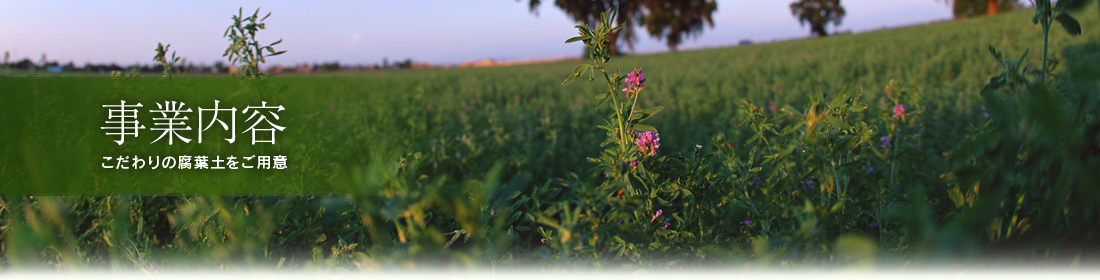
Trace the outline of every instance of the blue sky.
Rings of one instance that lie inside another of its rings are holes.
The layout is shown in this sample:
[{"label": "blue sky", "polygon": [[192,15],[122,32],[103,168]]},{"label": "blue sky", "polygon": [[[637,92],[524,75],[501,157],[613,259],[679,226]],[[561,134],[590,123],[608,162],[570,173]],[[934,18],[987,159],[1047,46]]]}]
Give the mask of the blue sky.
[{"label": "blue sky", "polygon": [[[228,42],[221,36],[240,6],[249,14],[258,6],[263,13],[273,12],[266,22],[268,27],[257,36],[265,43],[282,38],[281,49],[289,50],[286,54],[268,59],[268,65],[339,61],[343,64],[375,64],[388,57],[390,61],[407,59],[437,64],[452,64],[482,59],[511,60],[558,58],[576,56],[581,52],[581,44],[563,44],[564,40],[575,35],[574,23],[550,1],[544,1],[537,16],[529,12],[526,0],[448,0],[348,1],[325,0],[307,1],[73,1],[40,0],[34,1],[0,0],[0,51],[11,51],[13,60],[28,57],[37,62],[44,52],[48,60],[75,63],[151,63],[157,42],[172,43],[171,50],[192,62],[210,64],[225,60],[221,56]],[[718,10],[714,15],[715,27],[706,29],[698,38],[685,40],[681,50],[734,45],[743,39],[761,42],[808,37],[809,26],[800,26],[787,7],[792,0],[718,0]],[[844,0],[847,15],[838,29],[856,32],[951,19],[950,7],[938,0]],[[664,42],[653,39],[640,29],[637,53],[667,52]]]}]

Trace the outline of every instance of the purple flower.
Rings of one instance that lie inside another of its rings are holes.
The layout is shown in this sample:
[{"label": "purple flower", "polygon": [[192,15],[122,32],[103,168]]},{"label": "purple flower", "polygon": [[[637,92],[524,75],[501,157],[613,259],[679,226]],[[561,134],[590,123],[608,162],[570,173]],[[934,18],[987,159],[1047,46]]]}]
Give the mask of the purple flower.
[{"label": "purple flower", "polygon": [[814,185],[812,181],[807,181],[803,183],[801,183],[801,185],[803,190],[806,190],[807,188],[811,188],[810,189],[814,188]]},{"label": "purple flower", "polygon": [[867,173],[870,174],[874,172],[874,171],[873,167],[869,167],[867,170]]},{"label": "purple flower", "polygon": [[753,177],[749,184],[750,186],[759,185],[763,182],[762,181],[759,177]]},{"label": "purple flower", "polygon": [[628,98],[632,97],[638,93],[646,87],[643,84],[646,80],[645,76],[643,72],[639,70],[634,70],[628,74],[625,80],[627,86],[623,90]]},{"label": "purple flower", "polygon": [[662,210],[658,210],[655,214],[651,219],[651,222],[655,221],[656,218],[660,216],[663,212]]},{"label": "purple flower", "polygon": [[663,227],[662,225],[661,230],[663,230],[667,229],[670,225],[669,218],[666,218],[663,223]]},{"label": "purple flower", "polygon": [[660,142],[659,134],[652,131],[638,132],[636,130],[635,135],[636,138],[634,143],[638,146],[638,151],[645,155],[651,156],[655,156],[658,148],[660,147]]},{"label": "purple flower", "polygon": [[901,104],[897,104],[893,107],[893,111],[894,113],[893,118],[901,118],[904,120],[905,109],[903,105]]},{"label": "purple flower", "polygon": [[878,225],[877,222],[872,221],[869,225],[871,228],[877,228]]},{"label": "purple flower", "polygon": [[891,148],[892,146],[890,142],[890,138],[888,136],[884,136],[879,139],[884,143],[881,146],[882,148],[887,149]]},{"label": "purple flower", "polygon": [[747,226],[750,226],[751,225],[751,221],[748,219],[746,219],[741,222],[741,223]]}]

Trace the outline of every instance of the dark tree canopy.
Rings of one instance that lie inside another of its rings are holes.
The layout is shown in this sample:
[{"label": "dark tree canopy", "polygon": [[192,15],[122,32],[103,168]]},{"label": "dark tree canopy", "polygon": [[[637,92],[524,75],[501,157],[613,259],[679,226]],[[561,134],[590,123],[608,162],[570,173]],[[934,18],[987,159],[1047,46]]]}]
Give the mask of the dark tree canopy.
[{"label": "dark tree canopy", "polygon": [[[670,50],[675,51],[677,46],[687,37],[697,36],[703,31],[704,25],[713,27],[712,14],[718,9],[715,0],[681,0],[677,1],[663,0],[556,0],[555,5],[563,10],[577,22],[592,25],[597,23],[601,13],[613,7],[619,7],[619,15],[616,19],[616,25],[627,25],[610,38],[612,53],[616,53],[620,38],[631,50],[637,38],[633,28],[639,25],[645,27],[650,36],[665,40]],[[541,4],[541,0],[529,0],[530,12],[535,12],[537,7]]]},{"label": "dark tree canopy", "polygon": [[831,21],[838,26],[845,15],[845,10],[841,5],[839,0],[799,0],[790,5],[792,14],[797,17],[802,25],[809,23],[811,26],[811,34],[818,36],[823,37],[828,35],[825,27]]},{"label": "dark tree canopy", "polygon": [[1015,10],[1019,4],[1017,0],[946,0],[944,1],[952,4],[953,14],[956,18],[965,18],[986,15],[995,15],[1002,12],[1007,12]]}]

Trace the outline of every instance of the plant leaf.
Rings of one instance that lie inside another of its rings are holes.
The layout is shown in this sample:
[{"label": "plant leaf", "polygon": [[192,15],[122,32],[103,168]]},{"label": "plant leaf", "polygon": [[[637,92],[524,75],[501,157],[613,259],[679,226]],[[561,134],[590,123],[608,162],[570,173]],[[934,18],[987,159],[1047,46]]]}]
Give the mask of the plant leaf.
[{"label": "plant leaf", "polygon": [[633,130],[640,131],[649,131],[658,132],[656,128],[652,126],[639,124],[635,124],[632,126]]},{"label": "plant leaf", "polygon": [[831,124],[843,130],[847,130],[850,129],[850,126],[838,118],[835,118],[837,117],[830,115],[826,115],[826,120]]},{"label": "plant leaf", "polygon": [[594,108],[598,109],[609,100],[610,100],[610,96],[611,92],[608,93],[603,95],[603,97],[597,97],[598,100],[600,100],[596,107]]},{"label": "plant leaf", "polygon": [[582,64],[575,69],[572,74],[565,79],[565,81],[563,81],[562,85],[566,85],[572,82],[578,78],[582,75],[587,71],[592,68],[592,66],[588,64]]},{"label": "plant leaf", "polygon": [[856,88],[853,86],[848,86],[842,90],[842,92],[835,96],[828,106],[829,109],[835,108],[848,99],[848,98],[854,90]]},{"label": "plant leaf", "polygon": [[629,119],[631,121],[641,122],[655,115],[659,112],[663,110],[666,106],[659,106],[651,108],[632,113]]},{"label": "plant leaf", "polygon": [[859,103],[855,104],[849,109],[853,112],[859,112],[864,111],[867,107],[868,109],[868,104],[864,103]]},{"label": "plant leaf", "polygon": [[590,36],[578,36],[566,40],[565,43],[570,43],[578,41],[587,40],[593,38]]},{"label": "plant leaf", "polygon": [[1067,33],[1073,36],[1079,36],[1082,32],[1081,26],[1077,20],[1070,15],[1064,12],[1059,14],[1054,19],[1059,22],[1063,26]]}]

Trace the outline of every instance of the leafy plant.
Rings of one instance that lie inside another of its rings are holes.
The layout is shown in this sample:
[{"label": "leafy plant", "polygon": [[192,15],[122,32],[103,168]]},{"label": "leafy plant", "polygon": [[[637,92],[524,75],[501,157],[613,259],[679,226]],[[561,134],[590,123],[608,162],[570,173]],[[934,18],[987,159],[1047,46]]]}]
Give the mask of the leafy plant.
[{"label": "leafy plant", "polygon": [[1033,2],[1036,13],[1033,22],[1042,26],[1043,38],[1042,70],[1040,80],[1045,80],[1049,74],[1048,61],[1048,52],[1050,26],[1056,21],[1063,27],[1068,34],[1075,36],[1079,36],[1082,32],[1082,28],[1079,22],[1071,15],[1066,11],[1072,3],[1081,1],[1060,1],[1052,5],[1052,0],[1037,0]]},{"label": "leafy plant", "polygon": [[266,57],[280,55],[287,51],[275,51],[274,46],[282,42],[281,39],[267,45],[263,45],[259,43],[256,37],[257,32],[266,28],[264,21],[272,14],[270,12],[262,18],[258,17],[259,11],[259,7],[252,15],[245,17],[241,8],[237,15],[231,17],[233,22],[226,30],[222,37],[229,38],[230,44],[222,56],[227,58],[231,64],[241,63],[235,74],[247,77],[261,77],[263,74],[260,69],[260,63],[266,63]]},{"label": "leafy plant", "polygon": [[159,43],[155,50],[157,54],[154,56],[153,60],[161,63],[164,69],[163,76],[164,77],[170,78],[173,72],[173,67],[178,61],[179,63],[180,58],[176,57],[174,50],[170,58],[166,56],[166,55],[171,44],[163,45]]},{"label": "leafy plant", "polygon": [[[610,9],[601,14],[600,23],[594,30],[586,25],[576,25],[581,36],[568,39],[566,43],[581,41],[590,49],[589,57],[595,64],[584,64],[577,67],[572,74],[567,77],[563,84],[567,84],[579,78],[591,69],[600,73],[607,85],[607,92],[598,96],[599,103],[597,109],[609,100],[614,113],[613,118],[600,127],[607,132],[608,139],[600,145],[616,144],[613,148],[605,149],[599,159],[589,159],[599,163],[604,172],[615,184],[626,183],[629,179],[623,175],[629,170],[644,170],[641,159],[656,155],[656,149],[660,146],[656,127],[640,124],[663,110],[664,105],[646,109],[637,109],[637,102],[640,92],[644,89],[645,75],[641,70],[635,70],[627,75],[608,72],[606,64],[610,59],[610,36],[624,26],[612,27],[617,13],[617,9]],[[633,187],[627,182],[626,192],[632,194],[636,193]],[[623,101],[619,101],[620,88],[624,96]],[[589,74],[590,80],[594,79],[594,72]],[[625,80],[626,86],[622,86]]]}]

